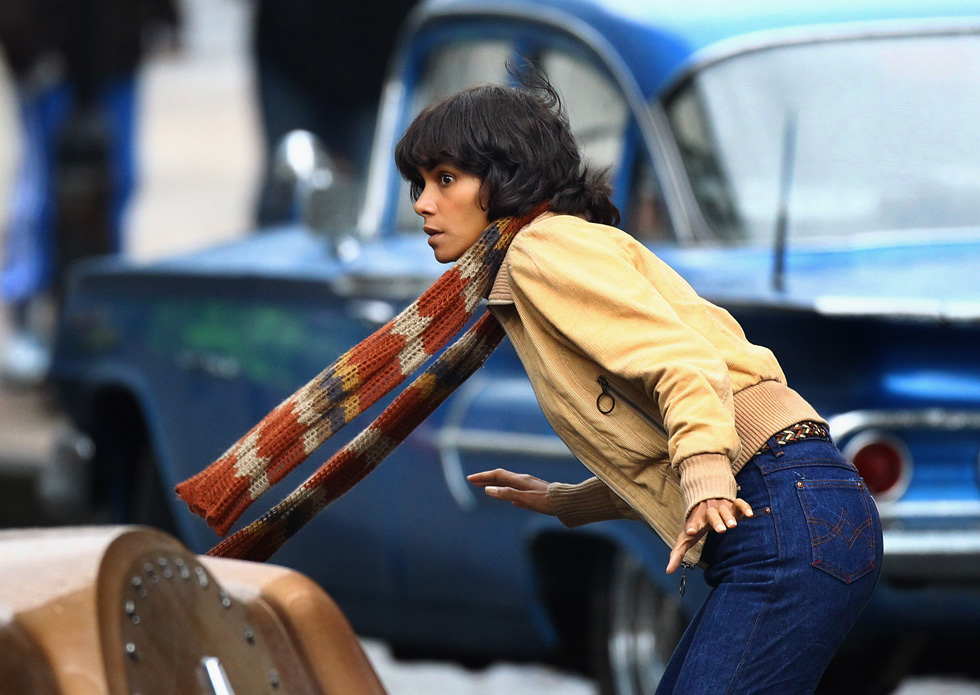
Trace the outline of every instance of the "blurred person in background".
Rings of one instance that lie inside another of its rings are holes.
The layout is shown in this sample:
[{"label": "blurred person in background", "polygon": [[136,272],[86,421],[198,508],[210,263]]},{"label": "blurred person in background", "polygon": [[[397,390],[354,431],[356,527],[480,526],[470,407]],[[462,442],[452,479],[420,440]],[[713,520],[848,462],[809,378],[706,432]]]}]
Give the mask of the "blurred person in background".
[{"label": "blurred person in background", "polygon": [[180,21],[176,0],[0,0],[0,44],[12,74],[22,132],[21,157],[4,223],[0,293],[9,311],[10,333],[1,357],[4,377],[19,383],[37,383],[44,377],[48,365],[50,328],[69,264],[76,259],[97,254],[118,253],[122,247],[125,209],[136,184],[137,70],[150,49],[159,46],[175,49]]},{"label": "blurred person in background", "polygon": [[292,191],[276,188],[272,171],[275,148],[289,131],[300,129],[310,131],[324,143],[339,177],[362,183],[366,173],[380,96],[386,71],[400,28],[416,0],[361,0],[357,2],[328,2],[324,0],[258,0],[254,15],[253,48],[256,89],[264,141],[264,160],[255,216],[259,227],[289,221],[294,213]]}]

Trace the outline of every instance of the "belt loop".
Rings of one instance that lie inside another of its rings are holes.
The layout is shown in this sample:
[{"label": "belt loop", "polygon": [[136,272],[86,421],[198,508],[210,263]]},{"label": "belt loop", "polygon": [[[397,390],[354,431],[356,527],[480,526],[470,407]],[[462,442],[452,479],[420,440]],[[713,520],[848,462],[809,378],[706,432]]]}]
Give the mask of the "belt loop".
[{"label": "belt loop", "polygon": [[767,445],[771,451],[777,458],[782,456],[785,453],[780,445],[776,436],[773,436],[767,441]]}]

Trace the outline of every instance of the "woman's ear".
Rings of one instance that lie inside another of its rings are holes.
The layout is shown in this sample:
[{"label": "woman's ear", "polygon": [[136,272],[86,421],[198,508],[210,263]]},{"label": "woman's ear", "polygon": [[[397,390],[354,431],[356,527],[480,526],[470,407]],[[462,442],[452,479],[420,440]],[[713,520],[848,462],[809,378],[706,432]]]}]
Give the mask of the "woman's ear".
[{"label": "woman's ear", "polygon": [[479,205],[481,210],[485,212],[489,211],[489,201],[490,193],[488,185],[485,180],[481,182],[481,186],[479,192]]}]

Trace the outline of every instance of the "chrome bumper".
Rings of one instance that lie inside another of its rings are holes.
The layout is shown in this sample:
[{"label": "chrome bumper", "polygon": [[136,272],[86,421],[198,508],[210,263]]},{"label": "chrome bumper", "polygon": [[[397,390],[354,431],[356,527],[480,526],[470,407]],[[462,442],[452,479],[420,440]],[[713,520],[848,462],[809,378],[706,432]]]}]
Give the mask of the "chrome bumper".
[{"label": "chrome bumper", "polygon": [[883,578],[916,581],[932,584],[980,580],[980,529],[970,528],[959,530],[926,530],[886,529],[883,534],[884,555]]}]

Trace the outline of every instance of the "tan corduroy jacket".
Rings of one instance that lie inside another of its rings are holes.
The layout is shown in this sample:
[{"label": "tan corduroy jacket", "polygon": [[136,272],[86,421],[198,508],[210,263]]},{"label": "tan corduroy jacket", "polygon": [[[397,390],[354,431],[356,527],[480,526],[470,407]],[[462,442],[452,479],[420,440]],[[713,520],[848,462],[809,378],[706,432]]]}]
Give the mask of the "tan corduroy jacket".
[{"label": "tan corduroy jacket", "polygon": [[[577,485],[551,484],[548,494],[560,520],[568,526],[615,518],[643,518],[669,546],[673,544],[690,510],[704,499],[737,497],[734,475],[771,435],[801,420],[823,421],[806,401],[786,385],[781,368],[770,350],[748,343],[739,325],[726,311],[702,299],[677,273],[625,232],[570,216],[545,213],[519,232],[510,247],[489,295],[489,307],[504,327],[527,372],[541,408],[559,437],[596,477]],[[687,555],[690,562],[697,561],[700,547]]]}]

